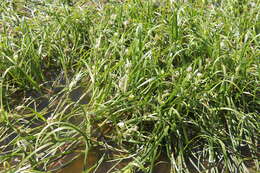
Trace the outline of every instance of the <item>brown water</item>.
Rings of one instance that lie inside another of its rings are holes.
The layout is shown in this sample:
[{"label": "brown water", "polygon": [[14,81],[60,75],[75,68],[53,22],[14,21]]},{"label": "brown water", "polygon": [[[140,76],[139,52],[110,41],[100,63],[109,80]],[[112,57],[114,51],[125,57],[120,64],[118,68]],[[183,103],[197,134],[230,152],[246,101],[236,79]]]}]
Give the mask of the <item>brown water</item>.
[{"label": "brown water", "polygon": [[[74,160],[69,164],[61,169],[57,171],[54,171],[54,173],[82,173],[85,167],[86,168],[85,170],[92,170],[89,172],[102,173],[106,173],[115,171],[119,171],[126,166],[132,160],[130,159],[125,159],[121,161],[111,161],[115,155],[121,154],[117,152],[113,152],[109,151],[110,152],[99,150],[101,149],[92,149],[88,154],[86,160],[84,156],[85,155],[79,155],[79,157]],[[170,173],[170,163],[168,159],[164,155],[160,155],[157,160],[153,169],[153,173]],[[110,158],[109,160],[105,160],[97,167],[94,166],[98,163],[98,161],[105,155]]]},{"label": "brown water", "polygon": [[[115,156],[122,154],[122,153],[110,151],[103,150],[99,148],[96,148],[91,150],[88,154],[86,159],[83,154],[75,153],[62,161],[58,165],[62,168],[57,171],[53,171],[53,173],[81,173],[85,170],[90,171],[87,173],[108,173],[121,170],[130,163],[133,159],[127,159],[119,161],[110,161],[116,158]],[[158,157],[154,165],[153,169],[153,173],[171,173],[171,164],[169,159],[165,153],[161,153]],[[192,173],[196,173],[203,172],[207,170],[210,172],[216,169],[220,172],[230,172],[227,170],[223,170],[223,164],[218,164],[214,166],[209,164],[208,161],[200,162],[203,166],[199,168],[199,172],[190,162],[185,161],[186,166],[186,170]],[[252,165],[248,167],[249,173],[258,173],[256,168]],[[106,158],[97,168],[96,166],[99,161],[105,154]],[[79,156],[75,159],[72,159],[75,155]],[[142,171],[138,171],[135,173],[143,173]],[[193,160],[194,163],[198,162],[198,160]],[[68,165],[66,162],[71,161]],[[60,166],[62,165],[67,165],[65,166]]]}]

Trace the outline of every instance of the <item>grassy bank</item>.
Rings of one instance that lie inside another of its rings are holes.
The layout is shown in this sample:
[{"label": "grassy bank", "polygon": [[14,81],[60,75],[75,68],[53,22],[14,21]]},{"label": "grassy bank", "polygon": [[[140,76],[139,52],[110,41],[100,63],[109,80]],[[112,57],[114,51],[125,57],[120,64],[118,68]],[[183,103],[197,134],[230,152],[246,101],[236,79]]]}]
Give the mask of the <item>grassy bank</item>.
[{"label": "grassy bank", "polygon": [[253,169],[259,171],[259,156],[260,88],[259,84],[260,44],[260,24],[259,19],[260,3],[256,0],[230,1],[205,1],[201,0],[185,2],[127,0],[123,2],[114,1],[103,3],[88,1],[62,1],[2,0],[0,7],[0,158],[0,169],[4,172],[45,172],[54,169],[53,165],[65,156],[80,148],[86,153],[96,146],[123,153],[116,159],[130,159],[121,172],[152,172],[160,153],[164,153],[168,157],[172,172],[190,172],[206,170],[221,172],[246,172]]}]

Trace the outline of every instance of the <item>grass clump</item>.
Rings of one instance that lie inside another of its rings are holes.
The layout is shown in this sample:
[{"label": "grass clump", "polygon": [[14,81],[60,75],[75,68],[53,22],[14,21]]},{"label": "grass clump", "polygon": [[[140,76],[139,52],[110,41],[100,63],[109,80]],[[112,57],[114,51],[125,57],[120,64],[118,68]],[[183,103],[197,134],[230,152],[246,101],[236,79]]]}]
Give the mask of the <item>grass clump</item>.
[{"label": "grass clump", "polygon": [[0,131],[1,169],[6,172],[50,171],[58,160],[80,148],[87,152],[97,145],[127,153],[119,159],[129,158],[131,161],[120,171],[145,172],[153,172],[161,152],[167,156],[171,172],[215,171],[240,172],[259,171],[259,109],[260,105],[259,84],[259,35],[260,28],[259,17],[260,5],[258,1],[251,0],[237,1],[198,1],[194,2],[129,0],[124,2],[112,1],[107,3],[90,1],[1,1],[0,32],[0,50],[1,54],[0,69],[1,74],[0,87]]}]

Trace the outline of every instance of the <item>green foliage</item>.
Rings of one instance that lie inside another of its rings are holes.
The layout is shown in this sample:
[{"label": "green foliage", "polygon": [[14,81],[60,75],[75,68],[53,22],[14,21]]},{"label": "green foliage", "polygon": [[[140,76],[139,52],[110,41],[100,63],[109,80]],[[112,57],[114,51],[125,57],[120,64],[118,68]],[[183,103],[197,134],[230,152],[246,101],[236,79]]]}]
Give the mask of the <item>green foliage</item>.
[{"label": "green foliage", "polygon": [[[13,0],[0,2],[0,73],[0,170],[13,172],[30,171],[47,171],[55,160],[74,151],[77,146],[84,145],[86,151],[95,146],[101,146],[112,140],[113,147],[126,152],[133,160],[123,169],[124,173],[139,170],[146,172],[152,172],[160,152],[165,152],[170,160],[172,172],[187,172],[207,170],[211,171],[246,172],[252,167],[259,171],[259,118],[260,108],[259,73],[260,47],[259,22],[260,2],[255,0],[231,1],[171,1],[133,0],[104,2],[86,1],[34,1]],[[112,127],[112,132],[103,136],[104,140],[100,140],[94,135],[108,125]],[[79,88],[83,89],[79,96],[73,96]],[[88,104],[80,104],[85,99]]]}]

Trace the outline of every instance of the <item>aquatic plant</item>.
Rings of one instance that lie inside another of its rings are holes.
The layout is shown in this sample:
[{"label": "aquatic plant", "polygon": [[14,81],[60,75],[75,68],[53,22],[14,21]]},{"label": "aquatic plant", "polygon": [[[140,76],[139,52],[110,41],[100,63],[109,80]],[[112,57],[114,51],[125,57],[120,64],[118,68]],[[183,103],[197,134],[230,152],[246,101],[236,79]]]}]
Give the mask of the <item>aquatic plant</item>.
[{"label": "aquatic plant", "polygon": [[255,0],[231,1],[200,0],[196,1],[157,1],[128,0],[121,2],[116,0],[105,3],[84,0],[76,1],[57,0],[53,1],[12,0],[0,2],[0,73],[0,172],[43,172],[61,169],[67,162],[66,157],[82,152],[86,156],[96,148],[116,153],[113,158],[109,158],[109,154],[99,155],[96,165],[86,160],[85,167],[95,169],[101,164],[102,160],[112,159],[118,162],[124,162],[124,167],[116,168],[112,171],[133,172],[156,172],[158,161],[163,160],[171,172],[192,172],[196,171],[223,172],[240,172],[259,171],[259,117],[260,107],[259,82],[260,2]]}]

